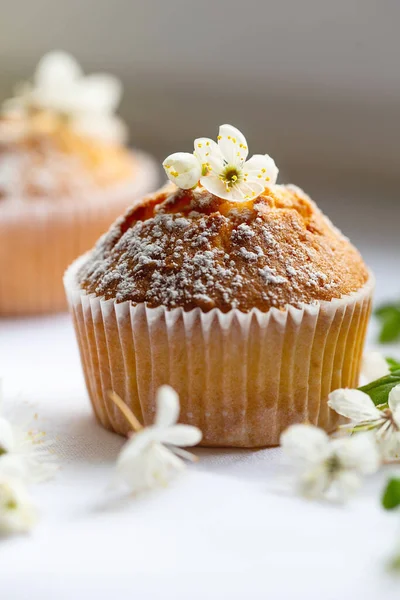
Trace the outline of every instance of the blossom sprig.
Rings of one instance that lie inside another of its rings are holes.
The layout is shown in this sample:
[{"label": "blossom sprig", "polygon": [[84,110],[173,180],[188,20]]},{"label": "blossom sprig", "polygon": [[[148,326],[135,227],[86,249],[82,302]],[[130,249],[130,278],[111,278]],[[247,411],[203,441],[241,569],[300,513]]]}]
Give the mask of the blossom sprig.
[{"label": "blossom sprig", "polygon": [[394,359],[384,359],[378,352],[366,354],[363,360],[363,378],[369,383],[357,389],[339,389],[330,393],[328,400],[328,406],[337,413],[347,418],[350,422],[340,427],[352,434],[367,431],[372,432],[375,436],[383,461],[388,462],[396,460],[400,457],[400,365]]},{"label": "blossom sprig", "polygon": [[31,419],[18,423],[16,418],[8,419],[1,412],[2,399],[1,380],[0,381],[0,536],[27,532],[34,526],[37,520],[37,513],[26,486],[32,483],[36,483],[50,479],[58,469],[56,457],[51,452],[52,441],[46,441],[44,432],[37,432],[30,428]]},{"label": "blossom sprig", "polygon": [[346,501],[360,486],[364,475],[375,473],[378,469],[380,464],[379,456],[373,436],[367,433],[358,436],[334,439],[329,438],[326,432],[312,425],[304,424],[297,424],[289,427],[281,436],[280,440],[283,451],[293,468],[293,484],[298,493],[307,498],[340,502]]},{"label": "blossom sprig", "polygon": [[172,154],[164,160],[163,165],[169,179],[179,187],[183,189],[191,189],[200,185],[213,194],[228,201],[241,202],[254,199],[261,194],[266,188],[275,184],[278,176],[278,170],[273,159],[268,155],[255,155],[247,161],[248,147],[246,139],[240,131],[231,125],[227,124],[220,126],[217,141],[207,138],[199,138],[194,141],[194,154],[180,152]]},{"label": "blossom sprig", "polygon": [[387,461],[399,458],[400,454],[400,384],[389,391],[387,403],[376,406],[369,395],[357,389],[339,389],[330,394],[328,404],[334,411],[350,420],[349,424],[342,426],[352,433],[358,433],[362,431],[371,431],[375,434],[383,459]]},{"label": "blossom sprig", "polygon": [[24,137],[36,132],[57,130],[61,125],[66,125],[77,133],[85,136],[97,138],[107,142],[120,143],[126,139],[126,126],[114,113],[119,103],[122,92],[122,85],[118,79],[108,74],[96,74],[84,76],[80,66],[72,56],[64,52],[56,51],[43,55],[34,73],[33,81],[20,84],[15,91],[15,96],[4,103],[3,107],[4,119],[0,133],[4,130],[5,140]]},{"label": "blossom sprig", "polygon": [[156,395],[156,404],[157,408],[154,424],[147,427],[143,427],[129,408],[117,394],[111,392],[110,397],[122,412],[132,428],[132,433],[129,439],[123,447],[118,457],[116,467],[116,483],[122,484],[135,494],[160,486],[166,486],[170,479],[185,468],[185,464],[182,459],[197,460],[194,455],[181,448],[181,446],[193,446],[199,443],[202,437],[201,431],[196,427],[177,423],[179,412],[179,398],[177,394],[170,386],[164,385],[159,388]]}]

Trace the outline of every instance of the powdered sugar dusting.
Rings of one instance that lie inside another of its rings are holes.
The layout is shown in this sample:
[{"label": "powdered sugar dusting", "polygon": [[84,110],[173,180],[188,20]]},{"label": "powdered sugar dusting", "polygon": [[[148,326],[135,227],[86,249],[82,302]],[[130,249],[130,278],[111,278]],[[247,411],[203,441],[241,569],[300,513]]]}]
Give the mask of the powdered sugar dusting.
[{"label": "powdered sugar dusting", "polygon": [[218,211],[221,201],[206,192],[197,191],[173,194],[167,198],[160,198],[160,203],[149,217],[143,220],[135,220],[135,212],[120,220],[100,242],[80,272],[80,280],[88,291],[121,302],[129,300],[135,303],[145,302],[150,306],[164,305],[170,308],[181,306],[188,310],[197,306],[207,311],[216,306],[225,312],[234,307],[246,311],[256,306],[265,311],[274,306],[292,305],[337,297],[360,287],[366,279],[366,272],[362,272],[363,264],[357,252],[328,225],[320,213],[307,212],[303,201],[299,211],[296,206],[277,210],[272,206],[270,198],[259,198],[252,211],[247,207],[242,211],[236,206],[231,210]]}]

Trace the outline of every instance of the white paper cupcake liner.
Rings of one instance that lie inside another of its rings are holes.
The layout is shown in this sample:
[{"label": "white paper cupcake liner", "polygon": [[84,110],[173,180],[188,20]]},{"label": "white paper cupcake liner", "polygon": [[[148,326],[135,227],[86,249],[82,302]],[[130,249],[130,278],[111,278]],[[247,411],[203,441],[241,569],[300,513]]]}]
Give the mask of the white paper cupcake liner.
[{"label": "white paper cupcake liner", "polygon": [[135,174],[132,180],[82,198],[48,199],[37,199],[29,201],[14,199],[0,202],[0,315],[13,315],[43,313],[65,310],[67,306],[62,280],[66,268],[78,256],[92,247],[102,233],[106,231],[115,219],[137,200],[157,187],[159,178],[158,165],[149,155],[134,151]]},{"label": "white paper cupcake liner", "polygon": [[86,257],[82,257],[69,268],[64,281],[71,312],[73,316],[88,391],[97,418],[104,427],[124,435],[128,433],[129,427],[119,410],[109,399],[108,392],[112,390],[119,394],[142,422],[147,425],[153,422],[155,409],[155,392],[161,384],[170,384],[179,393],[181,404],[180,421],[197,426],[203,431],[202,446],[261,447],[278,445],[280,433],[290,424],[308,422],[322,427],[329,432],[337,427],[339,417],[327,407],[328,392],[341,387],[355,387],[358,382],[364,340],[370,312],[374,283],[372,275],[366,285],[356,292],[335,300],[296,308],[289,306],[284,310],[272,308],[267,314],[255,309],[246,314],[234,309],[225,314],[216,308],[205,314],[199,308],[186,312],[182,309],[150,308],[144,304],[118,303],[81,292],[76,282],[76,272]]}]

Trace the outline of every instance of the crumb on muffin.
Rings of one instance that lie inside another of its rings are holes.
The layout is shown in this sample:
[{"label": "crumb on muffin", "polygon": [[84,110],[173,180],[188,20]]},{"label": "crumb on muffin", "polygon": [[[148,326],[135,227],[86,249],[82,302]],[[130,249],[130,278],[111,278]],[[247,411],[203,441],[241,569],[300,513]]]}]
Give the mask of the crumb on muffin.
[{"label": "crumb on muffin", "polygon": [[322,213],[304,192],[295,186],[274,185],[254,200],[238,203],[222,200],[202,188],[183,190],[169,184],[132,208],[103,236],[78,273],[78,282],[89,293],[119,302],[145,303],[150,307],[164,306],[169,309],[180,307],[187,311],[197,307],[206,312],[214,308],[227,312],[234,308],[246,313],[254,308],[266,312],[273,307],[281,308],[331,300],[358,290],[367,282],[369,273],[359,253]]}]

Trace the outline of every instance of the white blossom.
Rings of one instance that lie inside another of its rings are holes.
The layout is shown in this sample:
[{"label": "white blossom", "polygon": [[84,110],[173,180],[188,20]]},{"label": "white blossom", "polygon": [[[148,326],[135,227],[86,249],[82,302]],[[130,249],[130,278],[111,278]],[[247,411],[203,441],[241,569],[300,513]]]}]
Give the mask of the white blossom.
[{"label": "white blossom", "polygon": [[194,459],[193,455],[181,449],[180,446],[193,446],[200,442],[202,435],[198,428],[191,426],[177,423],[179,412],[179,397],[171,387],[165,385],[159,388],[156,398],[157,409],[154,424],[143,428],[137,423],[136,418],[129,414],[129,409],[116,402],[132,425],[135,431],[122,449],[117,461],[117,481],[129,488],[132,493],[136,493],[162,485],[166,485],[171,478],[186,466],[180,457]]},{"label": "white blossom", "polygon": [[4,105],[4,113],[20,117],[20,124],[16,118],[13,126],[21,128],[21,122],[26,124],[25,133],[29,132],[31,124],[31,116],[37,111],[43,111],[50,115],[55,115],[63,122],[67,122],[71,129],[81,134],[94,137],[113,142],[123,142],[126,136],[126,128],[123,123],[114,113],[119,103],[122,92],[121,82],[116,78],[107,74],[96,74],[84,76],[80,66],[71,55],[63,52],[51,52],[42,57],[36,69],[32,82],[26,82],[17,88],[15,97],[7,101]]},{"label": "white blossom", "polygon": [[32,427],[32,420],[20,415],[14,408],[12,418],[6,418],[2,413],[3,409],[2,405],[3,399],[0,379],[0,474],[19,478],[26,482],[35,483],[50,479],[58,469],[58,465],[55,456],[51,455],[49,450],[52,445],[52,441],[44,439],[44,432],[34,431]]},{"label": "white blossom", "polygon": [[390,372],[389,366],[386,360],[380,352],[374,351],[369,351],[371,352],[366,352],[363,356],[361,372],[361,376],[363,384],[366,385],[371,382],[381,378],[389,374]]},{"label": "white blossom", "polygon": [[332,439],[322,430],[312,425],[298,424],[289,427],[281,436],[281,443],[284,453],[294,469],[293,484],[297,492],[308,498],[315,499],[326,499],[334,501],[345,501],[360,485],[364,475],[376,472],[379,466],[379,457],[374,438],[367,433],[351,437]]},{"label": "white blossom", "polygon": [[10,535],[16,533],[24,533],[29,531],[33,526],[37,519],[37,513],[28,493],[22,482],[17,479],[6,477],[0,474],[0,536]]},{"label": "white blossom", "polygon": [[193,154],[178,152],[171,155],[164,161],[163,165],[169,178],[181,189],[190,189],[197,186],[198,183],[201,176],[201,165],[197,158]]},{"label": "white blossom", "polygon": [[[260,195],[266,188],[275,184],[278,174],[278,170],[272,158],[267,155],[255,155],[247,161],[248,151],[247,142],[243,134],[233,126],[225,124],[220,127],[217,143],[209,138],[197,138],[194,143],[194,153],[176,153],[166,158],[163,165],[169,179],[179,187],[186,189],[192,188],[199,183],[210,192],[219,197],[230,201],[239,202],[253,199]],[[193,157],[198,161],[197,168]]]},{"label": "white blossom", "polygon": [[365,431],[372,431],[375,435],[377,441],[383,457],[386,461],[400,457],[400,384],[392,388],[388,396],[388,403],[377,407],[372,400],[370,396],[360,390],[352,389],[340,389],[336,390],[329,395],[328,405],[337,413],[351,420],[347,428],[354,432]]}]

